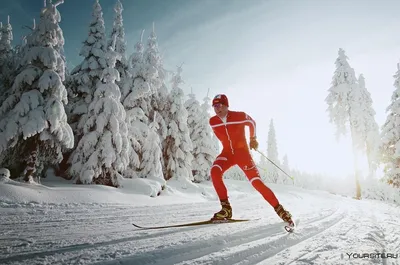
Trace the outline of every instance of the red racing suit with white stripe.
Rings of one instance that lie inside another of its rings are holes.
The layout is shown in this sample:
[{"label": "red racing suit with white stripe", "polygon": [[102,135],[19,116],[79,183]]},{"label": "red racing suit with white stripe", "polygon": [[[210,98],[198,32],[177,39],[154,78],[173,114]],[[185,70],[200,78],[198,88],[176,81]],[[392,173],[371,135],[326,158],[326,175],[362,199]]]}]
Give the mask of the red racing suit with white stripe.
[{"label": "red racing suit with white stripe", "polygon": [[223,146],[222,152],[218,155],[211,168],[211,177],[216,191],[220,200],[228,200],[227,190],[223,182],[223,173],[231,167],[237,165],[242,169],[251,183],[273,207],[279,204],[274,194],[261,180],[259,172],[251,156],[245,133],[245,127],[248,126],[250,130],[250,137],[256,137],[256,122],[248,115],[244,112],[232,111],[228,111],[225,120],[215,115],[216,116],[211,117],[209,123],[213,130],[216,136],[221,142]]}]

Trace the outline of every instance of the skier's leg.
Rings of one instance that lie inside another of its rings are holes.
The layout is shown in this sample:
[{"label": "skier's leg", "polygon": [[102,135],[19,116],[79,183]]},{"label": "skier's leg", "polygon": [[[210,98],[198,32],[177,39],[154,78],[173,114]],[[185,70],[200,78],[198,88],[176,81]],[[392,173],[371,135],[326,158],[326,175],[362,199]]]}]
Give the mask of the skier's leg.
[{"label": "skier's leg", "polygon": [[224,172],[230,168],[233,164],[231,159],[232,158],[227,155],[221,154],[217,157],[212,166],[210,171],[211,175],[212,182],[220,201],[227,200],[228,200],[228,196],[226,187],[223,181],[223,176]]},{"label": "skier's leg", "polygon": [[223,181],[223,173],[227,170],[233,165],[232,162],[231,157],[222,153],[216,159],[213,164],[211,168],[211,176],[212,182],[220,201],[222,209],[219,212],[215,213],[212,219],[228,219],[232,218],[232,209],[229,202],[228,197],[227,190],[225,185]]},{"label": "skier's leg", "polygon": [[245,174],[248,179],[252,185],[264,198],[271,206],[275,208],[275,207],[279,205],[279,202],[275,195],[271,189],[265,185],[261,179],[259,172],[249,152],[245,152],[241,154],[240,153],[240,157],[238,157],[238,162],[237,160],[239,166]]},{"label": "skier's leg", "polygon": [[254,188],[261,194],[268,203],[272,206],[279,217],[284,221],[292,225],[294,224],[291,218],[291,214],[286,210],[283,207],[279,202],[273,191],[268,187],[262,181],[258,170],[249,152],[244,152],[239,155],[237,159],[238,165],[244,172]]}]

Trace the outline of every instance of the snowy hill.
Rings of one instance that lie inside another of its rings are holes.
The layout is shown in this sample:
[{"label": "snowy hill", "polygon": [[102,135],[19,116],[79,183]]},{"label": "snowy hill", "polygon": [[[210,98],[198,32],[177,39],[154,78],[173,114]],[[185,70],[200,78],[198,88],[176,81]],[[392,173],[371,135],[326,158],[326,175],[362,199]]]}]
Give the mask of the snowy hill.
[{"label": "snowy hill", "polygon": [[[312,191],[290,186],[269,184],[280,200],[300,223],[295,233],[289,234],[283,230],[279,219],[273,210],[252,187],[247,181],[225,180],[230,193],[234,218],[253,218],[258,220],[242,223],[142,231],[132,227],[131,222],[147,226],[171,224],[206,220],[220,208],[211,184],[190,184],[183,189],[181,183],[170,182],[167,188],[157,198],[138,194],[127,187],[118,189],[101,186],[83,186],[57,182],[47,179],[41,184],[26,184],[4,179],[0,184],[0,264],[132,264],[136,265],[155,264],[163,265],[174,264],[331,264],[400,264],[400,259],[391,256],[400,253],[400,242],[399,207],[387,203],[369,200],[358,200],[321,191]],[[370,254],[376,252],[388,255],[386,259]]]}]

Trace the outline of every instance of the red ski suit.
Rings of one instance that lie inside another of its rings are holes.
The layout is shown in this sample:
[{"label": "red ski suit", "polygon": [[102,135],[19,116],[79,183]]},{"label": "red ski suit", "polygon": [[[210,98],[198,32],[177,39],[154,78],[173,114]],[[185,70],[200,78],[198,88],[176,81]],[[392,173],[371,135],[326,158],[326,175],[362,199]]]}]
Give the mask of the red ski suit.
[{"label": "red ski suit", "polygon": [[262,181],[258,170],[251,156],[245,135],[245,126],[249,126],[250,130],[250,137],[256,137],[256,123],[250,116],[243,112],[232,111],[228,111],[225,121],[216,115],[210,118],[209,123],[213,130],[216,136],[221,142],[223,146],[222,152],[218,155],[211,168],[211,176],[213,184],[220,200],[227,200],[228,196],[226,187],[223,181],[223,173],[231,167],[237,165],[242,169],[248,179],[256,190],[260,192],[265,199],[269,202],[271,206],[276,207],[279,203],[275,195]]}]

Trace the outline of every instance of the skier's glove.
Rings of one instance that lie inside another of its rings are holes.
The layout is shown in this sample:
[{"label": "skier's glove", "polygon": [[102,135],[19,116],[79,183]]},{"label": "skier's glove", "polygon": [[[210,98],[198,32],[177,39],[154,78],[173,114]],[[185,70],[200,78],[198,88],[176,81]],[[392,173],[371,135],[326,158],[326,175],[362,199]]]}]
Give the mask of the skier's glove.
[{"label": "skier's glove", "polygon": [[254,137],[250,137],[250,141],[249,146],[250,144],[250,149],[258,150],[256,149],[258,149],[258,145],[259,145],[255,136]]}]

